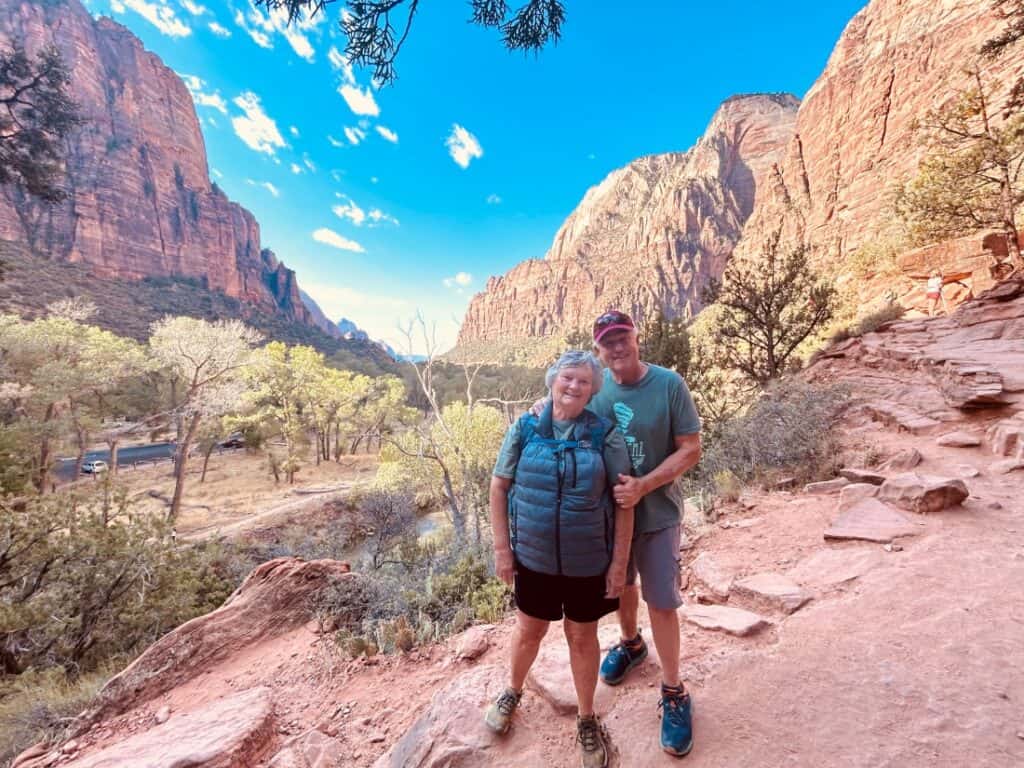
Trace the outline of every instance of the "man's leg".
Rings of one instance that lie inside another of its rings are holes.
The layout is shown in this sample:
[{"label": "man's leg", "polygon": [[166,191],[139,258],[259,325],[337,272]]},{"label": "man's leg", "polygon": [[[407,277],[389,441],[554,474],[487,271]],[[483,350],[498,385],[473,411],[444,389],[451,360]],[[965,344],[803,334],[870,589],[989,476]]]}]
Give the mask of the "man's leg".
[{"label": "man's leg", "polygon": [[682,687],[679,677],[680,633],[680,624],[678,614],[675,609],[665,610],[648,606],[654,643],[657,649],[662,671],[662,681],[665,686],[673,687]]},{"label": "man's leg", "polygon": [[564,628],[569,650],[571,670],[578,701],[578,712],[581,717],[589,717],[594,715],[594,699],[598,676],[598,670],[600,659],[600,648],[597,635],[597,622],[577,623],[566,618],[564,624]]},{"label": "man's leg", "polygon": [[640,588],[636,583],[625,585],[619,599],[618,617],[623,641],[633,640],[638,635],[638,611],[640,596]]},{"label": "man's leg", "polygon": [[548,629],[549,622],[526,615],[522,611],[518,611],[516,625],[513,635],[511,653],[510,686],[517,692],[522,692],[527,675],[538,653],[540,645]]}]

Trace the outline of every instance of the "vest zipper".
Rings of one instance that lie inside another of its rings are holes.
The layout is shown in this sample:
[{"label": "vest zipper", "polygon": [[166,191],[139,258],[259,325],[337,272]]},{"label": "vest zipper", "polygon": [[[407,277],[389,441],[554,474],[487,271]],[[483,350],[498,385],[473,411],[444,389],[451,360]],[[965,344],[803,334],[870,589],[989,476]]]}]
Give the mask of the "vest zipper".
[{"label": "vest zipper", "polygon": [[562,576],[562,564],[560,534],[560,521],[562,513],[562,500],[563,484],[565,465],[565,458],[564,451],[560,451],[558,463],[558,486],[556,506],[555,527],[556,563],[557,575]]}]

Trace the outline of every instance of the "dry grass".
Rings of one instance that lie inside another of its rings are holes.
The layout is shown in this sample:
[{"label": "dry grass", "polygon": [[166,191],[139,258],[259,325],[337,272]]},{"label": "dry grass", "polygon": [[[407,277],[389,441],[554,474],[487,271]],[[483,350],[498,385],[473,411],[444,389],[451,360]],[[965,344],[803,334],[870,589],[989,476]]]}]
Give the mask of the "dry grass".
[{"label": "dry grass", "polygon": [[[202,457],[190,459],[183,506],[176,529],[184,535],[243,521],[286,505],[300,506],[307,500],[314,504],[321,495],[301,493],[317,489],[341,489],[370,481],[376,471],[378,460],[376,455],[342,456],[340,463],[324,462],[317,466],[311,464],[300,470],[293,485],[282,482],[276,486],[264,456],[243,451],[232,451],[211,456],[205,482],[199,483],[202,466]],[[174,486],[170,461],[158,465],[132,470],[120,470],[117,480],[127,488],[138,509],[155,513],[166,511]]]}]

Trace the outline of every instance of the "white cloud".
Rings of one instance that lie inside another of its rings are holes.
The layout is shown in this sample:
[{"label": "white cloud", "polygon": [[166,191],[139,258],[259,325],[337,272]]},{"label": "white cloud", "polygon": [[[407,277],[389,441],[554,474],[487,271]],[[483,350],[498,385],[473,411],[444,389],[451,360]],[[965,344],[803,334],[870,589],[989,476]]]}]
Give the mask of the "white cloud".
[{"label": "white cloud", "polygon": [[304,170],[301,166],[293,162],[290,166],[290,168],[293,174],[298,175],[303,174]]},{"label": "white cloud", "polygon": [[379,180],[378,177],[374,176],[370,178],[371,183],[376,184],[380,181]]},{"label": "white cloud", "polygon": [[212,168],[212,173],[218,178],[223,178],[223,174],[218,169],[214,168]]},{"label": "white cloud", "polygon": [[345,146],[344,142],[337,139],[331,135],[328,135],[327,138],[328,141],[333,147],[340,148]]},{"label": "white cloud", "polygon": [[333,69],[340,71],[343,83],[354,85],[356,81],[351,63],[349,61],[345,55],[338,51],[336,47],[332,46],[328,52],[328,59]]},{"label": "white cloud", "polygon": [[296,126],[292,125],[294,126],[290,126],[289,130],[292,136],[298,138],[300,135],[299,129]]},{"label": "white cloud", "polygon": [[256,28],[249,26],[245,16],[240,10],[236,10],[234,18],[235,24],[248,34],[255,44],[263,48],[268,49],[273,49],[273,43],[270,36]]},{"label": "white cloud", "polygon": [[272,196],[276,198],[280,196],[279,190],[269,181],[258,182],[247,178],[246,183],[252,186],[262,187],[272,194]]},{"label": "white cloud", "polygon": [[215,128],[218,127],[218,123],[216,121],[212,116],[208,116],[207,119],[208,124]]},{"label": "white cloud", "polygon": [[211,32],[217,36],[223,38],[230,38],[232,34],[230,30],[215,21],[208,23],[208,27]]},{"label": "white cloud", "polygon": [[192,95],[194,103],[198,106],[210,107],[219,111],[223,114],[227,116],[227,104],[217,90],[209,93],[204,90],[206,85],[202,79],[194,75],[181,74],[180,77]]},{"label": "white cloud", "polygon": [[275,121],[266,114],[261,105],[259,97],[254,92],[245,92],[233,100],[234,104],[242,110],[244,114],[232,118],[232,125],[239,138],[251,148],[258,152],[273,156],[277,149],[285,147],[285,142],[278,129]]},{"label": "white cloud", "polygon": [[386,140],[392,143],[397,143],[399,139],[398,134],[384,126],[378,125],[375,130]]},{"label": "white cloud", "polygon": [[384,223],[389,223],[398,226],[399,222],[396,218],[376,208],[369,211],[368,216],[371,222],[371,226],[377,226]]},{"label": "white cloud", "polygon": [[366,132],[359,128],[346,126],[344,129],[344,134],[352,145],[358,145],[366,136]]},{"label": "white cloud", "polygon": [[380,111],[372,93],[369,89],[363,88],[347,83],[343,83],[338,89],[338,93],[343,97],[352,112],[357,115],[379,116]]},{"label": "white cloud", "polygon": [[119,0],[111,0],[110,4],[111,6],[111,10],[115,13],[121,14],[125,13],[126,9],[122,2]]},{"label": "white cloud", "polygon": [[311,173],[316,173],[317,169],[315,164],[308,155],[308,154],[303,153],[303,163],[306,167]]},{"label": "white cloud", "polygon": [[473,158],[482,158],[484,151],[477,138],[465,128],[458,124],[453,124],[452,130],[445,142],[452,160],[462,168],[466,170]]},{"label": "white cloud", "polygon": [[194,16],[200,16],[208,12],[207,8],[191,0],[179,0],[182,7]]},{"label": "white cloud", "polygon": [[265,14],[261,9],[254,6],[250,0],[250,6],[247,14],[237,10],[234,19],[236,24],[245,31],[256,44],[268,50],[274,48],[273,35],[278,34],[284,37],[295,53],[301,58],[310,63],[315,62],[315,50],[306,33],[313,30],[325,20],[326,15],[323,11],[313,16],[306,7],[296,20],[289,24],[287,8],[280,6]]},{"label": "white cloud", "polygon": [[490,205],[497,205],[502,203],[502,199],[499,195],[491,193],[486,199],[486,203]]},{"label": "white cloud", "polygon": [[473,279],[471,274],[463,271],[460,271],[453,276],[446,278],[442,281],[445,287],[452,288],[456,287],[463,288],[469,286],[472,282]]},{"label": "white cloud", "polygon": [[333,169],[330,171],[330,175],[333,180],[341,184],[343,177],[343,172],[337,169]]},{"label": "white cloud", "polygon": [[176,10],[168,4],[166,0],[118,0],[116,5],[112,2],[111,7],[114,12],[122,13],[126,7],[134,11],[158,29],[162,34],[172,37],[185,37],[191,35],[191,28],[179,19]]},{"label": "white cloud", "polygon": [[335,194],[344,201],[342,204],[337,205],[332,208],[332,212],[341,219],[348,219],[357,226],[361,226],[366,221],[366,213],[351,198],[347,198],[339,193]]},{"label": "white cloud", "polygon": [[320,228],[313,232],[312,236],[315,241],[325,244],[338,249],[359,253],[364,253],[365,249],[358,243],[343,236],[328,228]]}]

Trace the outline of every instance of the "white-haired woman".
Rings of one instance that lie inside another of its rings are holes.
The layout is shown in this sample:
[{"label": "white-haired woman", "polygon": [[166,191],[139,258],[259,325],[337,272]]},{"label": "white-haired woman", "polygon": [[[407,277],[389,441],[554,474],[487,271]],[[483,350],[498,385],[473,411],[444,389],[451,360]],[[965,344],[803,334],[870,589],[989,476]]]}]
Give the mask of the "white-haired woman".
[{"label": "white-haired woman", "polygon": [[603,382],[601,364],[589,352],[569,351],[550,367],[545,378],[551,397],[540,417],[526,413],[507,431],[493,474],[489,495],[497,576],[515,589],[517,621],[512,645],[509,686],[490,707],[484,720],[495,732],[506,733],[521,696],[526,677],[551,621],[563,620],[569,648],[571,668],[578,699],[577,738],[584,768],[605,768],[610,752],[607,733],[593,712],[600,656],[596,622],[603,616],[616,610],[625,579],[633,524],[633,509],[616,507],[610,488],[620,474],[629,475],[631,465],[625,442],[613,423],[585,409]]}]

